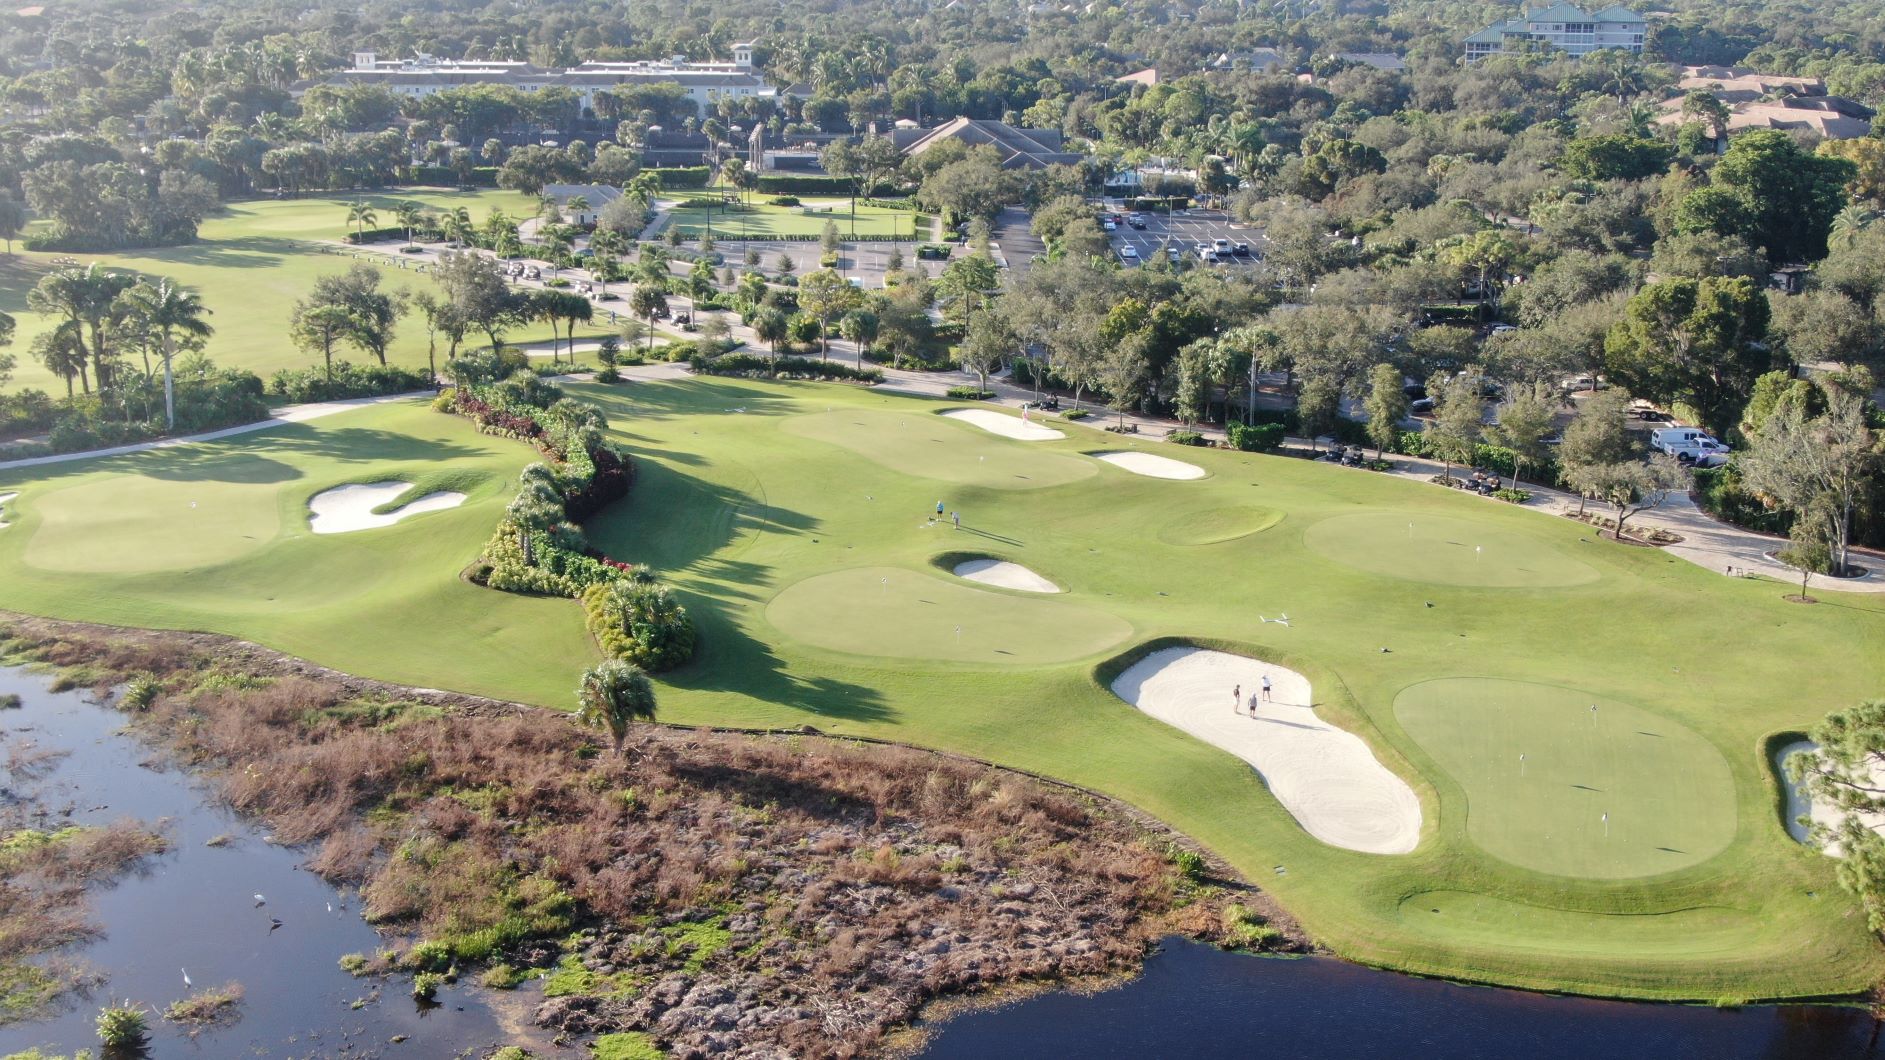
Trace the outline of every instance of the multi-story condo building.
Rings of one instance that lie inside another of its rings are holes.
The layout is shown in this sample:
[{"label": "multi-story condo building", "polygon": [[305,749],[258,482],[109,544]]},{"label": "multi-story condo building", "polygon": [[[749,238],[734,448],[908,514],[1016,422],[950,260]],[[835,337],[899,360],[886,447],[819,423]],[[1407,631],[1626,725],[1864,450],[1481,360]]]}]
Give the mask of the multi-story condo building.
[{"label": "multi-story condo building", "polygon": [[719,98],[748,96],[772,98],[779,94],[752,65],[752,43],[734,44],[732,62],[694,62],[681,57],[657,61],[619,62],[588,62],[566,69],[543,69],[524,62],[444,59],[422,55],[410,59],[382,60],[373,52],[355,52],[353,66],[326,79],[330,85],[367,84],[383,86],[400,95],[422,97],[447,89],[474,84],[499,84],[530,92],[559,87],[574,91],[585,108],[593,107],[596,92],[631,84],[670,83],[681,85],[703,114]]},{"label": "multi-story condo building", "polygon": [[1573,55],[1581,55],[1600,50],[1613,49],[1641,55],[1647,24],[1642,16],[1622,6],[1613,6],[1590,14],[1565,2],[1559,3],[1486,28],[1465,39],[1466,61],[1472,62],[1490,55],[1505,54],[1540,45],[1552,47]]}]

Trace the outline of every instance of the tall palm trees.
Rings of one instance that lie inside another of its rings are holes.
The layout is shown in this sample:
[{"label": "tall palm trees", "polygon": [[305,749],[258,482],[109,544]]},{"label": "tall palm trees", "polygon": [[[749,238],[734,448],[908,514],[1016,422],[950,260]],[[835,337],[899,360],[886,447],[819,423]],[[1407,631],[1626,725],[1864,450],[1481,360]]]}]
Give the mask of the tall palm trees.
[{"label": "tall palm trees", "polygon": [[378,216],[371,204],[364,200],[355,200],[349,207],[347,218],[348,223],[355,226],[356,232],[356,242],[362,242],[364,238],[364,229],[369,226],[377,226]]},{"label": "tall palm trees", "polygon": [[608,661],[586,670],[582,675],[577,694],[579,705],[579,719],[593,728],[606,728],[610,735],[614,754],[621,755],[630,726],[636,721],[652,721],[656,717],[657,703],[652,685],[642,669],[621,661]]},{"label": "tall palm trees", "polygon": [[405,231],[407,246],[412,244],[414,231],[423,223],[425,212],[423,207],[420,203],[412,201],[405,201],[398,204],[395,211],[397,221]]},{"label": "tall palm trees", "polygon": [[[116,315],[122,311],[117,302],[119,296],[135,284],[132,275],[102,269],[94,263],[83,268],[72,266],[58,269],[44,275],[26,297],[29,307],[43,314],[60,317],[73,329],[69,339],[81,357],[89,354],[93,367],[93,376],[102,390],[112,383],[108,336]],[[89,347],[84,338],[84,331],[90,332]]]},{"label": "tall palm trees", "polygon": [[157,335],[161,346],[164,374],[166,429],[175,429],[173,362],[179,336],[201,341],[213,334],[213,329],[203,318],[210,313],[196,293],[180,287],[168,278],[159,278],[155,284],[141,283],[125,292],[122,297],[130,313],[137,317],[145,328]]}]

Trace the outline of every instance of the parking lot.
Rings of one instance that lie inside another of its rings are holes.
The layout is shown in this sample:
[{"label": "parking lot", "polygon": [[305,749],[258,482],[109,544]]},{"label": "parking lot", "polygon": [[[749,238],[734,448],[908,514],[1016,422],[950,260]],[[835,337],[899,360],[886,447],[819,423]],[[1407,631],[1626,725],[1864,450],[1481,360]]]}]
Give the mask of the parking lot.
[{"label": "parking lot", "polygon": [[1168,241],[1193,263],[1199,263],[1193,248],[1200,243],[1209,244],[1220,238],[1232,243],[1243,242],[1250,245],[1252,254],[1227,256],[1221,263],[1229,267],[1250,267],[1261,259],[1265,241],[1261,231],[1231,219],[1221,210],[1194,209],[1170,216],[1148,213],[1143,216],[1145,227],[1141,229],[1122,224],[1117,231],[1110,233],[1115,254],[1128,245],[1134,249],[1138,259],[1124,259],[1126,264],[1138,264],[1150,259]]}]

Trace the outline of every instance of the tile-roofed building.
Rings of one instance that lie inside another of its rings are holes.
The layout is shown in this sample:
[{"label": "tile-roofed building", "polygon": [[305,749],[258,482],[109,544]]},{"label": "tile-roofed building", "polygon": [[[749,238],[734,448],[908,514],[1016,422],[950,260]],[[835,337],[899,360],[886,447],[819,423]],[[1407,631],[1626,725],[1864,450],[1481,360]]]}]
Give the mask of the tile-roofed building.
[{"label": "tile-roofed building", "polygon": [[402,96],[423,97],[443,90],[477,84],[506,85],[527,93],[561,87],[575,92],[584,108],[593,108],[596,92],[626,85],[662,83],[680,85],[703,114],[715,100],[730,96],[776,97],[778,93],[752,65],[752,44],[735,44],[733,62],[693,62],[681,57],[657,61],[617,62],[589,62],[565,69],[543,69],[524,62],[443,59],[422,55],[410,59],[382,60],[373,52],[355,52],[353,66],[328,77],[327,85],[369,84],[382,86]]},{"label": "tile-roofed building", "polygon": [[1156,68],[1149,67],[1144,69],[1117,77],[1113,80],[1120,83],[1135,84],[1150,87],[1159,84],[1159,76]]},{"label": "tile-roofed building", "polygon": [[1083,160],[1082,154],[1062,150],[1062,134],[1057,130],[1022,129],[997,121],[959,117],[929,130],[893,130],[892,139],[906,156],[915,156],[946,140],[958,140],[970,146],[990,145],[997,151],[1004,169],[1042,169],[1055,164],[1075,164]]},{"label": "tile-roofed building", "polygon": [[1561,2],[1486,28],[1465,39],[1466,60],[1470,62],[1492,55],[1517,51],[1529,44],[1545,45],[1575,55],[1611,49],[1642,55],[1646,23],[1642,16],[1625,7],[1615,6],[1588,13],[1568,3]]},{"label": "tile-roofed building", "polygon": [[1779,77],[1732,70],[1735,76],[1717,79],[1704,76],[1685,76],[1677,85],[1681,94],[1663,102],[1656,124],[1675,127],[1693,120],[1682,112],[1689,91],[1708,91],[1729,107],[1728,134],[1755,129],[1810,130],[1824,139],[1848,139],[1870,135],[1875,110],[1845,97],[1827,95],[1824,84],[1815,78]]}]

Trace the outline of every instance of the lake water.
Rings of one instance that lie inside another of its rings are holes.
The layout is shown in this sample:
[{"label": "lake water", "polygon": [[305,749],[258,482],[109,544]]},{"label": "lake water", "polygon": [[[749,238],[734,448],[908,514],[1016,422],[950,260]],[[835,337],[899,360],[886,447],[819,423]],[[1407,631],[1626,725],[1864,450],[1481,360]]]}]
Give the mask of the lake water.
[{"label": "lake water", "polygon": [[1047,1057],[1308,1060],[1444,1058],[1448,1060],[1576,1060],[1630,1058],[1672,1060],[1853,1060],[1885,1056],[1873,1037],[1873,1021],[1860,1009],[1824,1006],[1765,1006],[1734,1010],[1565,998],[1413,978],[1322,958],[1261,958],[1229,953],[1181,939],[1169,939],[1147,963],[1142,977],[1113,990],[1091,995],[1049,994],[997,1009],[970,1013],[938,1026],[923,1060],[993,1060]]},{"label": "lake water", "polygon": [[[530,984],[510,994],[463,985],[441,989],[435,1005],[414,1002],[404,980],[354,979],[336,963],[343,954],[375,951],[381,938],[359,915],[356,900],[300,867],[304,854],[265,842],[266,831],[215,804],[199,780],[163,765],[149,746],[121,732],[123,717],[75,692],[49,693],[44,677],[0,667],[0,694],[19,693],[24,707],[0,710],[0,747],[28,737],[43,749],[71,752],[40,779],[12,786],[71,816],[47,823],[102,824],[128,817],[162,827],[172,849],[111,885],[90,889],[93,918],[106,934],[68,952],[108,978],[89,997],[73,998],[46,1018],[0,1026],[0,1055],[35,1046],[61,1053],[96,1045],[93,1018],[108,1000],[161,1008],[188,995],[186,971],[198,990],[237,981],[246,990],[239,1022],[195,1037],[152,1016],[152,1056],[374,1056],[386,1051],[414,1057],[478,1056],[498,1044],[524,1044],[539,1056],[560,1055],[528,1021],[539,999]],[[205,844],[223,834],[234,838],[224,847]],[[0,798],[5,796],[6,774],[0,771]]]}]

